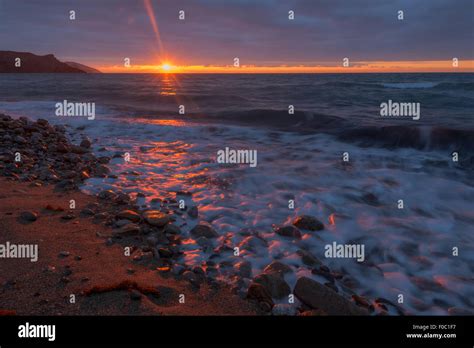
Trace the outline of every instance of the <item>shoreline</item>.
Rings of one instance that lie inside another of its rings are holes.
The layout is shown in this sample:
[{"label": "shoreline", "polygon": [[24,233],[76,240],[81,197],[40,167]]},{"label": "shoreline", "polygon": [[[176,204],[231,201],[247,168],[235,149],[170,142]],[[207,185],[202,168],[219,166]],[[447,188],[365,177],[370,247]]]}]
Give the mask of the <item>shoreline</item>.
[{"label": "shoreline", "polygon": [[[70,144],[64,135],[64,128],[59,126],[51,127],[47,121],[31,122],[24,118],[16,120],[0,115],[2,122],[2,159],[0,185],[0,214],[3,226],[2,241],[20,245],[37,243],[39,251],[38,262],[17,258],[0,258],[0,315],[9,315],[188,315],[256,315],[259,308],[231,293],[229,289],[218,283],[211,284],[202,280],[197,287],[182,277],[174,277],[163,270],[133,231],[114,231],[110,225],[112,213],[119,208],[130,204],[126,197],[119,195],[114,203],[78,191],[78,185],[91,175],[105,175],[108,171],[101,161],[91,154],[89,142],[85,138],[81,146]],[[33,134],[43,134],[47,136],[48,147],[55,149],[50,159],[68,158],[72,153],[76,162],[71,161],[62,168],[60,160],[58,166],[47,169],[35,165],[43,161],[39,158],[43,137]],[[25,154],[17,167],[11,157],[16,151]],[[84,159],[90,173],[82,169],[79,158]],[[34,151],[29,146],[25,138],[30,133]],[[185,303],[179,303],[180,294],[185,294]],[[130,256],[125,256],[125,247],[130,247]],[[75,303],[70,303],[70,296],[75,294]],[[76,207],[69,210],[72,198]],[[20,138],[11,138],[10,133],[15,134]],[[10,150],[5,143],[13,145]]]},{"label": "shoreline", "polygon": [[[15,243],[20,235],[32,237],[39,234],[49,246],[40,247],[40,263],[45,273],[59,276],[59,284],[65,292],[75,281],[80,300],[86,302],[90,295],[115,298],[124,292],[137,301],[147,298],[153,303],[166,303],[167,309],[177,298],[175,288],[181,288],[184,284],[191,289],[195,301],[201,301],[208,291],[212,292],[212,300],[205,300],[207,307],[202,312],[195,305],[192,313],[177,309],[173,314],[196,315],[228,314],[239,315],[269,314],[282,315],[388,315],[390,305],[401,315],[401,310],[390,301],[381,299],[373,304],[358,295],[353,295],[351,300],[337,293],[337,275],[309,254],[301,251],[304,262],[314,268],[312,272],[329,280],[325,285],[306,277],[300,277],[292,290],[285,281],[285,274],[291,271],[288,266],[274,259],[258,276],[252,278],[251,265],[243,259],[235,264],[216,264],[209,260],[201,266],[187,267],[175,262],[181,255],[181,229],[173,223],[173,215],[176,204],[173,200],[162,202],[159,210],[144,210],[125,193],[103,190],[95,197],[78,191],[79,185],[90,177],[105,177],[110,173],[106,165],[111,159],[107,157],[96,157],[91,153],[91,141],[84,137],[79,145],[71,144],[65,135],[65,126],[50,126],[47,120],[32,122],[25,118],[15,120],[0,114],[2,125],[2,159],[5,164],[0,169],[10,180],[2,178],[3,185],[0,191],[0,215],[5,216],[6,234]],[[220,236],[211,226],[198,222],[189,233],[204,244]],[[8,293],[8,288],[15,288],[14,278],[16,269],[31,266],[24,260],[0,260],[3,264],[12,265],[13,269],[5,272],[10,279],[2,279],[3,292]],[[35,306],[20,307],[24,302],[10,292],[10,299],[0,300],[0,309],[16,311],[25,314],[26,309]],[[237,277],[237,287],[230,287],[215,276],[218,267],[231,267],[232,274]],[[62,311],[83,314],[88,311],[64,307],[66,294],[62,291],[60,297],[46,299],[45,303],[61,305]],[[298,227],[280,228],[278,234],[293,238],[299,235]],[[93,258],[97,264],[108,265],[107,276],[100,270],[94,268],[94,260],[85,263],[83,254]],[[90,265],[81,279],[76,279],[75,264]],[[80,242],[69,246],[69,250],[59,250],[71,242],[65,234],[75,230],[75,236]],[[317,231],[320,221],[303,221],[302,228]],[[160,292],[155,286],[165,280],[173,284]],[[95,257],[85,247],[92,242],[97,250]],[[25,156],[15,164],[14,157],[17,151]],[[129,270],[126,265],[140,265],[140,271]],[[130,314],[123,309],[114,308],[111,313]],[[53,265],[45,265],[41,255],[46,248],[46,261]],[[132,314],[155,313],[149,308]],[[293,302],[281,303],[286,296],[293,298]],[[89,281],[97,276],[104,281],[95,283]],[[37,274],[31,274],[25,281],[33,281]],[[43,290],[50,285],[44,278]],[[98,308],[95,315],[108,309]],[[75,208],[70,208],[71,199],[74,199]],[[257,240],[249,235],[248,245],[252,244],[250,239]],[[127,248],[129,255],[122,257]],[[58,262],[64,269],[59,271]],[[31,140],[32,148],[25,137]],[[163,292],[169,295],[157,295]],[[32,288],[24,283],[25,288]]]}]

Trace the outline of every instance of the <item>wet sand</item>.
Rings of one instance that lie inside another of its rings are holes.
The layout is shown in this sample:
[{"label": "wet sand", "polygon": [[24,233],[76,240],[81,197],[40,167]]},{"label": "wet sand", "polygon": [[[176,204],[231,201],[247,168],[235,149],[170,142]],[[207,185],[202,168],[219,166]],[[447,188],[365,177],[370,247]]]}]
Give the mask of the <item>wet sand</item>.
[{"label": "wet sand", "polygon": [[[2,223],[1,243],[38,244],[39,252],[38,262],[32,262],[28,259],[0,259],[0,314],[37,315],[245,315],[255,315],[258,310],[255,305],[232,294],[228,288],[202,282],[199,289],[185,280],[177,278],[170,273],[159,271],[152,261],[140,260],[134,261],[138,248],[129,256],[124,256],[124,246],[141,244],[135,237],[122,238],[121,242],[108,245],[107,240],[112,234],[112,229],[93,216],[83,216],[79,213],[83,207],[96,202],[96,198],[76,191],[67,193],[55,191],[52,186],[37,186],[33,184],[17,182],[0,177],[0,219]],[[31,222],[25,221],[19,216],[26,211],[38,213],[38,220]],[[76,200],[76,209],[69,212],[69,199]],[[179,303],[179,294],[185,294],[185,304]],[[61,207],[64,211],[46,210],[47,205],[56,209]],[[76,303],[70,303],[70,295],[75,293]],[[75,218],[64,220],[62,216],[73,214]]]}]

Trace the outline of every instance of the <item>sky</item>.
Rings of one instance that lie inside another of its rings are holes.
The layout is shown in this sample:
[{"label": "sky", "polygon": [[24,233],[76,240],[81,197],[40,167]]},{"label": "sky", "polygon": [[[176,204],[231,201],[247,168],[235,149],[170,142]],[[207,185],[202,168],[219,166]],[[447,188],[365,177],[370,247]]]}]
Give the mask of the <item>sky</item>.
[{"label": "sky", "polygon": [[[344,70],[348,72],[383,71],[453,71],[452,58],[459,58],[458,71],[474,71],[474,0],[74,0],[0,0],[0,50],[26,51],[41,55],[52,53],[62,61],[74,61],[94,67],[105,72],[148,72],[168,70],[174,72],[335,72]],[[178,19],[179,10],[185,10],[185,21]],[[75,10],[76,20],[70,20],[69,10]],[[349,67],[342,67],[343,58],[349,58]],[[235,57],[239,58],[240,67],[233,66]],[[294,20],[288,20],[289,11],[294,11]],[[403,11],[404,20],[398,20],[399,10]],[[130,66],[124,66],[125,58],[130,58]]]}]

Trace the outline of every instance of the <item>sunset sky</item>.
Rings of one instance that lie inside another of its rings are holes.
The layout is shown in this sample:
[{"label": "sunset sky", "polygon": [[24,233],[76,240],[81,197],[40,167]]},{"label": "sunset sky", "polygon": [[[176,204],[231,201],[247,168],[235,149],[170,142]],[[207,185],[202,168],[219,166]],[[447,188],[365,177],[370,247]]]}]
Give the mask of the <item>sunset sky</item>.
[{"label": "sunset sky", "polygon": [[[474,71],[474,0],[344,0],[159,0],[80,0],[75,1],[59,0],[0,0],[0,50],[26,51],[41,55],[52,53],[62,61],[74,61],[94,67],[104,72],[308,72]],[[349,57],[351,68],[342,68],[343,57]],[[452,57],[460,58],[459,67],[453,70]],[[76,10],[76,21],[69,20],[69,10]],[[185,10],[185,21],[178,20],[178,10]],[[404,21],[397,20],[398,10],[404,10]],[[240,69],[233,66],[235,56],[240,59]],[[292,9],[295,13],[295,19],[290,21],[287,14]],[[125,68],[123,60],[128,57],[132,65]]]}]

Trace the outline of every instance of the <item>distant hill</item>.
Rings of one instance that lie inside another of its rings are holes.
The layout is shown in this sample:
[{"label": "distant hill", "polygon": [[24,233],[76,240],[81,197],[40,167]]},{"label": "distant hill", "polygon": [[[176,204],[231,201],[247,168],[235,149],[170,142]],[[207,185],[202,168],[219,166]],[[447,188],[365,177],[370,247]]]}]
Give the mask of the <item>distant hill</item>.
[{"label": "distant hill", "polygon": [[66,64],[72,67],[83,71],[87,73],[100,73],[102,72],[96,69],[79,63],[73,62],[63,62]]},{"label": "distant hill", "polygon": [[[4,51],[0,51],[0,73],[77,73],[98,72],[97,70],[78,63],[71,62],[69,63],[65,63],[60,61],[52,54],[41,56],[26,52]],[[20,67],[16,66],[17,58],[20,58]]]}]

